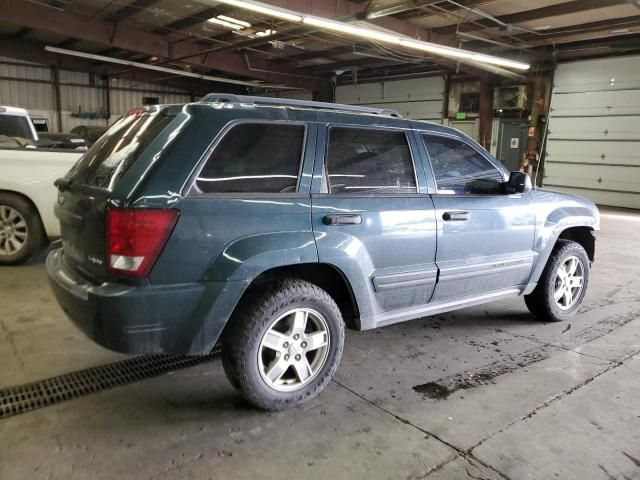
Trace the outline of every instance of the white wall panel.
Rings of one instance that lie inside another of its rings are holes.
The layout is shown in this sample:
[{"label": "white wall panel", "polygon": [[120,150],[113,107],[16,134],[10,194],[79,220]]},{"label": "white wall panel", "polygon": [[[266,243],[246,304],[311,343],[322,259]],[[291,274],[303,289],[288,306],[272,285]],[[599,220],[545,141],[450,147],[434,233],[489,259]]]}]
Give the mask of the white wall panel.
[{"label": "white wall panel", "polygon": [[264,94],[259,94],[256,96],[271,97],[287,99],[304,100],[310,101],[313,100],[313,93],[309,90],[298,89],[294,90],[284,90],[271,92]]},{"label": "white wall panel", "polygon": [[554,91],[551,104],[548,140],[546,149],[544,185],[574,193],[578,192],[600,204],[640,209],[640,55],[574,62],[559,65],[554,80]]},{"label": "white wall panel", "polygon": [[338,86],[336,90],[336,102],[349,104],[391,109],[397,111],[407,118],[442,122],[442,112],[444,97],[444,79],[440,77],[427,77],[414,79],[362,84]]}]

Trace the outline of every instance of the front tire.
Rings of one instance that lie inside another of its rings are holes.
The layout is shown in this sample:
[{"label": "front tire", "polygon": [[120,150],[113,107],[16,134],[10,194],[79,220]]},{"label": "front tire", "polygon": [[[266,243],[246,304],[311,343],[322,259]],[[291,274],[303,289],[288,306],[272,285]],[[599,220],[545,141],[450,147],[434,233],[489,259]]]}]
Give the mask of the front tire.
[{"label": "front tire", "polygon": [[44,243],[45,236],[41,221],[37,210],[25,199],[16,195],[5,193],[0,193],[0,265],[16,265],[24,262],[40,251]]},{"label": "front tire", "polygon": [[531,294],[525,296],[525,302],[528,308],[538,319],[546,321],[561,321],[566,320],[574,316],[584,300],[588,285],[590,270],[590,261],[583,247],[577,242],[561,239],[556,244],[536,287]]},{"label": "front tire", "polygon": [[339,308],[329,294],[315,285],[302,280],[286,279],[274,283],[261,290],[251,293],[239,306],[223,335],[223,366],[229,380],[249,402],[263,409],[275,411],[295,406],[312,399],[324,389],[333,376],[341,358],[344,344],[344,324]]}]

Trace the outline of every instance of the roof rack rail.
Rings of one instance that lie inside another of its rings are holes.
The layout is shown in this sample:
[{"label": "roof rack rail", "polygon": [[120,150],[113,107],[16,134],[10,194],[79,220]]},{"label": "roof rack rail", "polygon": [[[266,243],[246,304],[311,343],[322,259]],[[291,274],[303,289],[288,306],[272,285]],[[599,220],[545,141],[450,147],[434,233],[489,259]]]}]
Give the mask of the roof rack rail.
[{"label": "roof rack rail", "polygon": [[402,118],[400,114],[394,110],[343,104],[302,100],[267,97],[251,96],[220,93],[210,93],[201,98],[199,102],[212,102],[245,103],[257,105],[284,106],[299,107],[326,110],[333,110],[383,115],[394,117]]}]

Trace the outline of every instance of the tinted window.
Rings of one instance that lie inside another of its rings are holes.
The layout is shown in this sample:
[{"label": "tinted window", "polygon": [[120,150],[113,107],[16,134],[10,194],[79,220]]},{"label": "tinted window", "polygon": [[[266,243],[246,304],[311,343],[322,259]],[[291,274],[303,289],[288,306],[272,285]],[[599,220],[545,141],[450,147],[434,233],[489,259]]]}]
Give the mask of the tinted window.
[{"label": "tinted window", "polygon": [[305,132],[305,127],[301,125],[268,123],[244,123],[231,128],[216,147],[196,180],[196,187],[203,193],[292,193],[296,192]]},{"label": "tinted window", "polygon": [[75,182],[111,190],[116,183],[139,157],[146,148],[171,121],[175,117],[162,111],[154,114],[130,115],[116,122],[87,152],[73,169],[70,178]]},{"label": "tinted window", "polygon": [[490,162],[474,149],[465,143],[455,139],[429,135],[422,135],[424,140],[435,177],[438,192],[447,193],[499,193],[500,185],[504,180],[501,173]]},{"label": "tinted window", "polygon": [[10,115],[0,115],[0,135],[4,135],[10,137],[18,137],[33,140],[33,135],[26,117]]},{"label": "tinted window", "polygon": [[416,193],[417,189],[410,150],[404,132],[355,128],[333,127],[329,131],[329,137],[326,164],[329,192],[362,194],[381,193]]}]

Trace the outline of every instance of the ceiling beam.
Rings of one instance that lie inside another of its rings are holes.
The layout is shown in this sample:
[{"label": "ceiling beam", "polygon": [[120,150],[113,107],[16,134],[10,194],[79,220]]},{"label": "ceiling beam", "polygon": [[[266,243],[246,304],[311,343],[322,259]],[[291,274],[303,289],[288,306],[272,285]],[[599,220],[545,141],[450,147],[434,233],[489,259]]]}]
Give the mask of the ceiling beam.
[{"label": "ceiling beam", "polygon": [[104,21],[115,23],[126,19],[138,13],[142,10],[147,9],[155,4],[160,0],[134,0],[134,1],[104,18]]},{"label": "ceiling beam", "polygon": [[[182,18],[158,28],[153,31],[155,33],[170,33],[186,29],[205,22],[209,19],[229,11],[226,9],[215,7],[211,7],[193,15]],[[224,8],[224,5],[220,6]]]},{"label": "ceiling beam", "polygon": [[[343,21],[352,21],[366,18],[366,11],[360,6],[351,2],[336,2],[332,0],[266,0],[265,3],[297,12],[304,15],[312,15],[327,18],[337,18]],[[421,40],[425,40],[445,45],[451,42],[443,42],[443,37],[434,34],[410,22],[399,20],[390,16],[374,19],[366,20],[370,23],[397,33]],[[512,76],[522,77],[503,69],[468,60],[463,63],[441,57],[438,57],[436,61],[439,65],[456,71],[460,70],[475,75],[480,75],[485,71]],[[230,46],[213,47],[211,51],[224,51],[228,49],[251,48],[284,35],[299,35],[309,31],[308,26],[292,25],[279,29],[277,35],[260,39],[253,39],[239,42]],[[200,3],[209,4],[213,0],[196,0]]]},{"label": "ceiling beam", "polygon": [[19,0],[3,0],[4,5],[2,21],[20,26],[67,36],[71,34],[76,38],[108,46],[168,59],[190,57],[183,61],[191,66],[206,69],[212,69],[267,82],[284,84],[293,87],[307,88],[312,90],[318,88],[322,82],[320,79],[310,78],[290,70],[263,58],[250,58],[250,68],[241,54],[233,52],[217,52],[206,55],[199,55],[200,47],[192,42],[184,42],[172,44],[166,36],[144,31],[124,25],[105,22],[98,19],[87,19],[65,12],[48,9],[36,4]]},{"label": "ceiling beam", "polygon": [[[527,22],[536,20],[581,12],[598,8],[602,8],[624,4],[628,4],[629,0],[575,0],[570,2],[528,10],[512,14],[495,17],[500,21],[507,24],[515,25],[522,22]],[[462,23],[434,29],[434,32],[439,35],[444,35],[455,34],[458,29],[462,31],[468,32],[481,30],[485,28],[498,27],[497,23],[489,19],[479,19],[472,22],[462,22]]]},{"label": "ceiling beam", "polygon": [[[429,4],[420,3],[420,0],[407,0],[407,5],[412,7],[401,13],[394,14],[394,17],[403,20],[422,17],[425,16],[424,13]],[[494,3],[495,0],[461,0],[456,3],[464,4],[464,6],[469,8],[480,7],[486,4]],[[449,12],[453,12],[460,9],[457,5],[446,1],[439,1],[436,8],[440,11]],[[428,14],[434,14],[437,10],[430,9]]]},{"label": "ceiling beam", "polygon": [[100,64],[76,57],[57,55],[46,51],[39,45],[22,41],[17,41],[7,38],[0,38],[0,56],[11,58],[18,60],[49,66],[56,66],[64,70],[75,71],[131,80],[139,82],[155,84],[176,88],[199,95],[204,94],[213,90],[217,91],[234,93],[242,93],[243,89],[233,85],[215,83],[183,77],[171,77],[166,74],[144,70],[139,70],[123,72],[119,72],[116,66],[104,64]]},{"label": "ceiling beam", "polygon": [[595,38],[601,38],[603,32],[607,33],[606,38],[619,35],[625,35],[632,32],[623,32],[613,33],[619,30],[636,30],[640,29],[640,15],[635,16],[605,20],[580,24],[554,29],[544,31],[543,35],[524,34],[517,37],[534,46],[541,46],[552,42],[558,44],[571,42],[584,39]]}]

